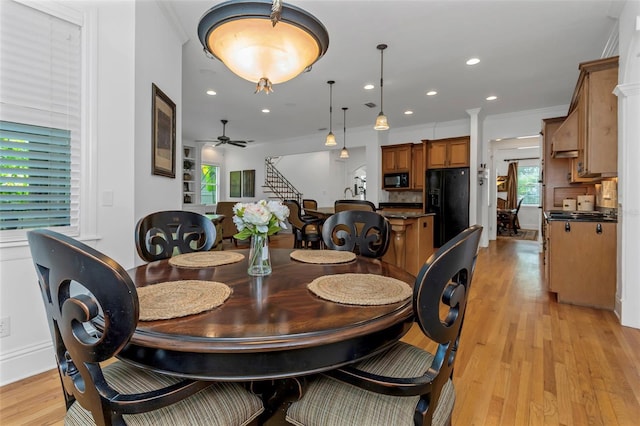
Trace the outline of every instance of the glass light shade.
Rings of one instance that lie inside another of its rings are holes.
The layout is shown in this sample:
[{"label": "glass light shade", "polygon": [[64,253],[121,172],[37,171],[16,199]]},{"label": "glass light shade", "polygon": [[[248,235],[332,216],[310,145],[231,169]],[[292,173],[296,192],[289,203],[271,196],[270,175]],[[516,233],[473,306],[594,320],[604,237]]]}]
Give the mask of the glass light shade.
[{"label": "glass light shade", "polygon": [[326,53],[329,42],[328,32],[322,23],[312,15],[298,7],[282,3],[279,12],[272,23],[272,1],[262,0],[234,0],[220,3],[207,11],[201,18],[198,24],[198,37],[206,52],[221,60],[232,72],[249,81],[263,85],[270,89],[271,84],[276,84],[288,81],[307,69]]},{"label": "glass light shade", "polygon": [[341,151],[339,159],[340,158],[345,159],[349,158],[349,154],[347,149],[345,148],[344,147]]},{"label": "glass light shade", "polygon": [[374,127],[375,130],[388,130],[389,128],[387,118],[381,111],[380,114],[377,116],[376,121]]},{"label": "glass light shade", "polygon": [[336,141],[335,136],[332,132],[329,132],[326,138],[325,145],[326,146],[335,146],[337,145]]},{"label": "glass light shade", "polygon": [[318,43],[306,32],[300,28],[285,22],[280,22],[274,27],[269,19],[238,19],[219,26],[210,33],[207,41],[210,51],[224,63],[232,72],[249,81],[256,83],[262,78],[266,78],[273,84],[285,82],[297,76],[308,67],[313,64],[320,54]]}]

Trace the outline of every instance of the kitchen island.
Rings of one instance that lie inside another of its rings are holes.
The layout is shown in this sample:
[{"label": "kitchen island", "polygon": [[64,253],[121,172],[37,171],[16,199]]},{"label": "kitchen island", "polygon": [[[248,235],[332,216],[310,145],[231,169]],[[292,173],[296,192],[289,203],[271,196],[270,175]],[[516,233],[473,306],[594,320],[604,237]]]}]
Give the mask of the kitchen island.
[{"label": "kitchen island", "polygon": [[377,211],[387,218],[391,224],[392,232],[392,238],[387,253],[383,256],[383,260],[387,262],[392,263],[404,269],[415,276],[417,274],[424,263],[434,251],[433,242],[433,227],[434,213],[429,213],[390,211],[383,210]]},{"label": "kitchen island", "polygon": [[[413,205],[404,209],[397,205],[382,206],[376,211],[387,218],[391,225],[391,239],[387,253],[383,256],[383,260],[398,266],[416,276],[423,264],[434,251],[433,240],[434,226],[433,228],[434,213],[422,213],[417,204],[415,209]],[[321,207],[314,209],[306,209],[304,212],[324,219],[334,213],[334,207]]]}]

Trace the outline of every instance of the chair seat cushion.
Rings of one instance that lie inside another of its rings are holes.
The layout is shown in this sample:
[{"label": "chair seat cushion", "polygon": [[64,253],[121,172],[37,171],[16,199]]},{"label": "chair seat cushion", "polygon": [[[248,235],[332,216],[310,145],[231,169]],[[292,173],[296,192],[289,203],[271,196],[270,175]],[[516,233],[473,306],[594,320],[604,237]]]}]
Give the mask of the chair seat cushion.
[{"label": "chair seat cushion", "polygon": [[[289,407],[286,418],[288,422],[301,426],[374,425],[387,426],[414,425],[414,412],[420,396],[410,397],[398,397],[374,393],[325,376],[319,376],[316,380],[312,381],[303,397]],[[421,376],[431,364],[434,355],[406,343],[400,342],[390,349],[355,365],[358,369],[383,376],[404,378]],[[445,425],[449,420],[455,400],[455,393],[452,381],[448,380],[441,393],[439,402],[433,415],[433,425]]]},{"label": "chair seat cushion", "polygon": [[[157,410],[133,415],[124,415],[123,418],[128,425],[215,425],[219,426],[242,425],[247,425],[263,411],[263,405],[259,397],[247,391],[239,385],[234,383],[216,383],[211,386],[179,402]],[[181,380],[179,379],[130,366],[122,362],[114,362],[103,369],[104,376],[109,384],[118,391],[124,394],[145,392],[165,387]],[[91,413],[84,408],[76,401],[67,412],[65,419],[65,425],[86,425],[95,424]]]}]

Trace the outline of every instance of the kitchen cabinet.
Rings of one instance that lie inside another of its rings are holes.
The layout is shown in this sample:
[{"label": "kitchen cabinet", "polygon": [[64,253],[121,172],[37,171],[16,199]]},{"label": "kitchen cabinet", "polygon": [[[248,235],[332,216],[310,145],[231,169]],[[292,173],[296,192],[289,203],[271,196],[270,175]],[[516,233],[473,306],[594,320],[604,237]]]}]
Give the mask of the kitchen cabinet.
[{"label": "kitchen cabinet", "polygon": [[424,163],[424,145],[421,143],[412,145],[412,153],[411,157],[412,161],[411,174],[410,178],[411,182],[411,188],[415,190],[422,190],[424,187],[425,174]]},{"label": "kitchen cabinet", "polygon": [[382,170],[383,176],[385,173],[410,172],[411,167],[412,143],[407,143],[398,145],[382,146]]},{"label": "kitchen cabinet", "polygon": [[568,182],[567,176],[570,172],[570,162],[565,158],[554,158],[552,154],[553,152],[553,146],[552,137],[566,119],[566,117],[556,117],[542,120],[542,128],[541,132],[542,136],[543,159],[542,163],[543,171],[543,183],[542,187],[543,193],[543,210],[551,210],[559,206],[554,205],[554,189],[557,187],[567,186]]},{"label": "kitchen cabinet", "polygon": [[588,185],[588,182],[593,179],[584,178],[580,178],[575,170],[575,162],[576,158],[553,157],[553,138],[564,122],[565,124],[568,117],[555,117],[542,120],[541,130],[542,140],[542,202],[544,211],[558,209],[562,209],[562,199],[593,192],[593,185]]},{"label": "kitchen cabinet", "polygon": [[579,67],[580,73],[577,85],[570,106],[570,112],[577,111],[578,123],[577,143],[578,153],[576,168],[579,177],[610,176],[617,176],[617,97],[612,93],[618,82],[618,57],[614,57],[581,63]]},{"label": "kitchen cabinet", "polygon": [[569,158],[578,156],[578,111],[574,110],[561,124],[551,137],[552,143],[552,157],[557,158]]},{"label": "kitchen cabinet", "polygon": [[557,220],[548,222],[546,248],[548,252],[548,290],[557,293],[558,302],[613,310],[615,301],[616,281],[616,230],[617,224],[612,222],[596,222],[586,221]]},{"label": "kitchen cabinet", "polygon": [[469,150],[470,138],[466,136],[460,137],[435,140],[427,140],[423,141],[427,147],[426,159],[427,161],[427,169],[442,168],[446,168],[469,167]]}]

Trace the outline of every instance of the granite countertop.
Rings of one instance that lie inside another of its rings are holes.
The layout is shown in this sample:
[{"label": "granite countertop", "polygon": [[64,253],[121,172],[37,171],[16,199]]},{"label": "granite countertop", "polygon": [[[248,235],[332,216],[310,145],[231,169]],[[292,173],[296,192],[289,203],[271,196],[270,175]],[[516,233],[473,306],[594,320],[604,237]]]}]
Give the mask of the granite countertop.
[{"label": "granite countertop", "polygon": [[617,218],[616,216],[596,211],[592,211],[588,212],[584,211],[567,211],[553,210],[551,211],[545,211],[544,216],[546,221],[565,221],[588,222],[612,222],[617,223]]},{"label": "granite countertop", "polygon": [[407,212],[385,212],[383,209],[377,212],[387,218],[394,219],[414,219],[427,216],[432,216],[436,213],[429,213]]},{"label": "granite countertop", "polygon": [[418,209],[422,209],[423,207],[423,203],[419,202],[380,202],[378,207],[379,209],[390,208],[397,208]]}]

